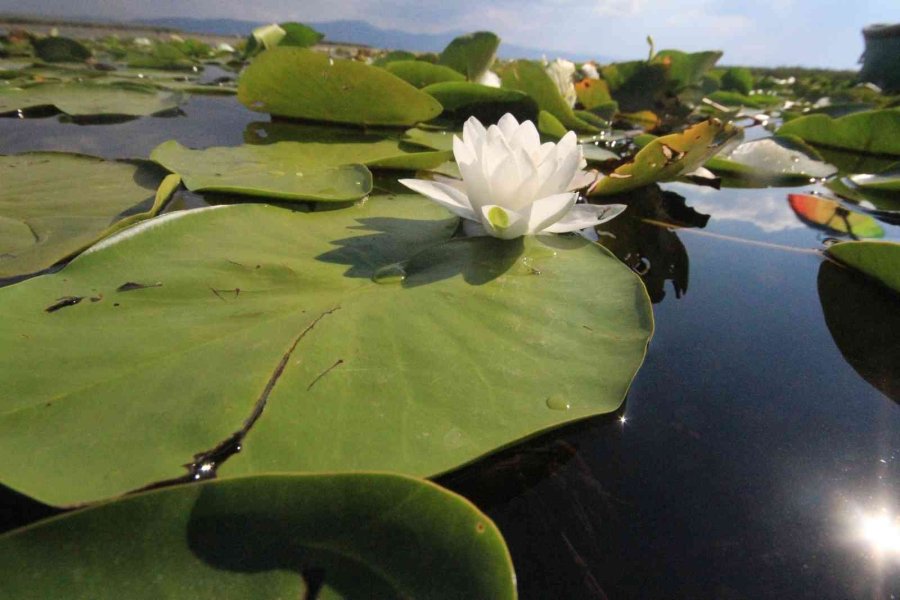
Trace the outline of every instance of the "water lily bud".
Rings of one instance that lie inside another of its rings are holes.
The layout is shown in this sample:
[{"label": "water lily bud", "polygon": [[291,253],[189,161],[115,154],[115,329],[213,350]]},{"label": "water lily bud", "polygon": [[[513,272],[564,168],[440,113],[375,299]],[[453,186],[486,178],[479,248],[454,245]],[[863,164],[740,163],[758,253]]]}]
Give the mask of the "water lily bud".
[{"label": "water lily bud", "polygon": [[510,239],[530,234],[571,232],[606,222],[622,212],[626,206],[576,204],[578,193],[574,191],[593,182],[595,175],[584,171],[586,164],[574,132],[568,132],[558,143],[548,142],[542,144],[536,126],[530,121],[518,122],[512,114],[505,114],[497,124],[485,128],[474,116],[464,124],[462,138],[454,136],[453,151],[463,179],[435,181],[402,179],[400,183],[436,202],[467,221],[464,228],[470,234],[477,232],[504,239]]}]

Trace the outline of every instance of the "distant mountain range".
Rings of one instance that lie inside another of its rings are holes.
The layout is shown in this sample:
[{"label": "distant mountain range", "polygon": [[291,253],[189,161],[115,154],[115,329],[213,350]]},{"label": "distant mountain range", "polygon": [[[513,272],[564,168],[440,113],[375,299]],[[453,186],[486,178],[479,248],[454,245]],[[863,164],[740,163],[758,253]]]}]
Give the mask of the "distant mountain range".
[{"label": "distant mountain range", "polygon": [[[467,32],[451,31],[437,34],[415,33],[379,28],[364,21],[343,20],[308,24],[325,35],[325,41],[359,44],[382,49],[391,49],[421,52],[440,52],[453,38]],[[139,24],[177,29],[187,32],[223,35],[247,35],[254,28],[268,23],[229,19],[205,19],[169,17],[137,20]],[[563,52],[551,49],[539,49],[501,43],[498,54],[504,59],[521,58],[539,59],[544,56],[551,60],[557,57],[563,57],[577,61],[592,59],[607,63],[610,59],[599,56]]]}]

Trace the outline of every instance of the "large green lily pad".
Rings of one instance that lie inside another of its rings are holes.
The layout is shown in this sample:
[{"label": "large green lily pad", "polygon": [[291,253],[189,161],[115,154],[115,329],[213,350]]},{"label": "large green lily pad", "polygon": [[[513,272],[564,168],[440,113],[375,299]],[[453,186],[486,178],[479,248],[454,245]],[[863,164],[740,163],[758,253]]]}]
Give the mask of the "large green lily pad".
[{"label": "large green lily pad", "polygon": [[[0,482],[49,503],[63,505],[106,497],[185,473],[182,465],[247,428],[264,407],[243,441],[243,449],[218,471],[226,475],[295,471],[387,470],[427,476],[442,473],[523,438],[570,421],[617,410],[645,353],[653,319],[645,290],[636,275],[602,248],[579,237],[532,237],[510,242],[489,238],[449,239],[458,222],[437,206],[413,196],[376,198],[343,210],[305,213],[247,203],[169,214],[130,229],[92,248],[59,272],[0,290],[0,346],[17,348],[0,365]],[[63,298],[89,295],[103,298],[45,312]]]},{"label": "large green lily pad", "polygon": [[73,255],[122,226],[156,215],[178,184],[171,181],[161,189],[154,202],[145,208],[162,180],[161,172],[152,166],[110,161],[88,156],[63,153],[38,152],[0,157],[0,171],[3,184],[0,188],[0,279],[19,276],[43,270]]},{"label": "large green lily pad", "polygon": [[816,114],[802,117],[789,121],[778,129],[778,135],[794,135],[814,144],[876,154],[900,155],[900,108],[853,113],[839,118],[832,118],[823,114]]},{"label": "large green lily pad", "polygon": [[630,162],[625,163],[603,178],[590,191],[590,195],[610,195],[638,188],[655,182],[670,180],[682,174],[690,172],[702,165],[726,144],[728,140],[740,134],[740,129],[716,119],[711,119],[690,127],[682,132],[654,138],[639,151]]},{"label": "large green lily pad", "polygon": [[244,140],[251,144],[272,144],[280,142],[302,143],[303,151],[313,164],[324,166],[331,165],[336,166],[349,163],[361,163],[372,169],[429,170],[453,158],[450,149],[428,152],[402,139],[395,130],[389,132],[315,125],[292,122],[254,122],[245,127]]},{"label": "large green lily pad", "polygon": [[62,112],[74,116],[114,115],[131,116],[145,116],[176,109],[185,97],[177,92],[164,91],[152,86],[129,82],[102,84],[86,81],[81,82],[71,81],[34,84],[22,87],[0,87],[0,113],[4,113],[42,106],[53,106]]},{"label": "large green lily pad", "polygon": [[841,263],[854,269],[895,291],[900,293],[900,244],[893,242],[869,241],[849,241],[828,246],[827,254]]},{"label": "large green lily pad", "polygon": [[283,200],[350,201],[362,198],[372,190],[372,175],[364,165],[335,163],[334,156],[318,156],[317,151],[329,151],[328,144],[305,144],[294,142],[281,142],[268,145],[244,145],[233,147],[215,147],[197,150],[187,148],[173,139],[158,146],[151,152],[151,159],[182,177],[187,188],[193,191],[217,192],[274,198]]},{"label": "large green lily pad", "polygon": [[539,63],[526,60],[517,60],[506,64],[500,72],[503,88],[521,91],[532,97],[540,109],[548,112],[562,123],[566,128],[582,132],[595,133],[601,131],[575,115],[572,109],[563,98],[554,82]]},{"label": "large green lily pad", "polygon": [[288,117],[365,125],[407,126],[436,117],[443,110],[437,101],[384,69],[348,60],[333,60],[325,55],[301,48],[280,46],[259,54],[244,71],[239,79],[238,98],[246,106],[252,110]]},{"label": "large green lily pad", "polygon": [[200,483],[136,495],[46,521],[0,537],[0,594],[7,598],[53,598],[61,600],[178,599],[266,599],[305,598],[320,585],[316,598],[426,598],[433,599],[484,598],[513,600],[516,596],[513,568],[505,544],[495,525],[466,500],[431,483],[397,475],[361,474],[269,476]]}]

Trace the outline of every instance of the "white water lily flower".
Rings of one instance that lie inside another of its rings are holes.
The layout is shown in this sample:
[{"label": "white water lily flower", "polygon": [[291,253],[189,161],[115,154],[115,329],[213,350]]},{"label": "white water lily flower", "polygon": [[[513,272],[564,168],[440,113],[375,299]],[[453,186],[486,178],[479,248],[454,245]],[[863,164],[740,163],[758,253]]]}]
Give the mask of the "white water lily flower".
[{"label": "white water lily flower", "polygon": [[478,83],[489,87],[500,88],[502,83],[500,78],[498,74],[492,71],[488,70],[481,75],[477,78],[476,83]]},{"label": "white water lily flower", "polygon": [[572,107],[576,104],[577,97],[573,79],[576,71],[575,64],[570,61],[559,58],[545,65],[545,71],[550,77],[556,85],[565,101]]},{"label": "white water lily flower", "polygon": [[603,205],[576,204],[578,193],[574,191],[591,183],[596,176],[582,170],[586,164],[574,133],[569,131],[558,143],[541,143],[537,129],[531,121],[520,123],[510,114],[505,114],[498,123],[486,129],[474,116],[464,124],[462,140],[455,136],[453,142],[454,154],[463,178],[454,185],[446,182],[406,179],[399,180],[403,185],[426,196],[467,221],[467,230],[473,229],[472,225],[479,224],[488,235],[504,239],[516,238],[526,234],[571,232],[593,226],[612,219],[625,209],[625,205]]}]

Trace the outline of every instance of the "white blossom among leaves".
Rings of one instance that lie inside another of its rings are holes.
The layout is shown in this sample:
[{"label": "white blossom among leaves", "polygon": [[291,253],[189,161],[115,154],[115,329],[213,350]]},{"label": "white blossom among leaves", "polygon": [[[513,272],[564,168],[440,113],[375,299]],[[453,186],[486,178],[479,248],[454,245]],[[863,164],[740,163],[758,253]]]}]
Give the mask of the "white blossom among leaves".
[{"label": "white blossom among leaves", "polygon": [[516,238],[527,234],[572,232],[611,220],[625,209],[625,205],[602,205],[576,204],[578,194],[574,191],[592,183],[594,176],[582,170],[586,164],[574,133],[569,131],[558,143],[541,143],[537,129],[531,121],[520,123],[510,114],[505,114],[497,124],[486,128],[476,119],[471,117],[464,125],[462,140],[454,135],[454,154],[463,178],[461,182],[448,182],[407,179],[399,180],[402,184],[440,204],[455,214],[482,227],[487,234],[504,239]]}]

